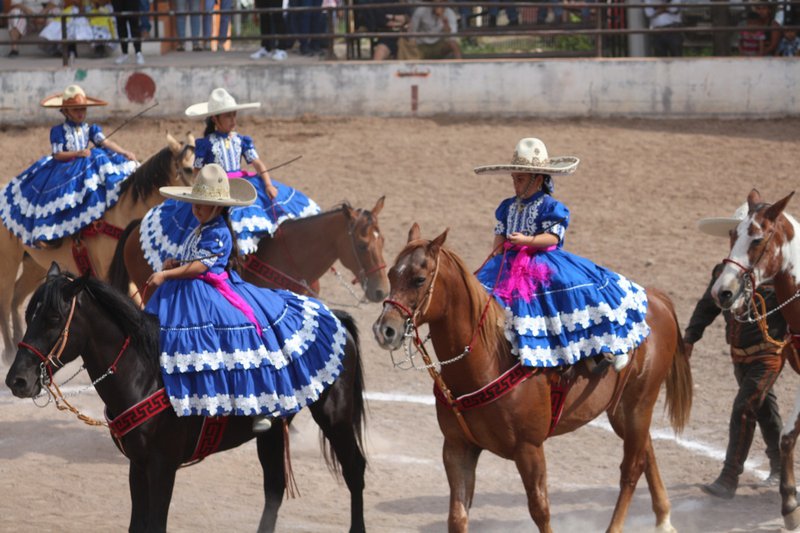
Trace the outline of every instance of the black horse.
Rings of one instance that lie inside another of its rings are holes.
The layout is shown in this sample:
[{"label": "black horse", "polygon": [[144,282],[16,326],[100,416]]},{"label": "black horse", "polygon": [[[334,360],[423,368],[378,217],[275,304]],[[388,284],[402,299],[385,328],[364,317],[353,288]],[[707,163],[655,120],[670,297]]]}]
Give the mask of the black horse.
[{"label": "black horse", "polygon": [[[34,397],[42,388],[41,375],[51,373],[80,355],[110,418],[116,417],[163,387],[158,361],[159,329],[157,319],[139,310],[129,298],[102,282],[87,276],[76,278],[61,272],[54,262],[45,281],[34,293],[26,310],[27,329],[5,382],[17,398]],[[129,531],[165,531],[176,470],[193,458],[204,417],[177,417],[169,407],[115,441],[130,461],[129,480],[132,504]],[[357,330],[352,318],[344,313],[336,312],[348,331],[343,370],[340,376],[309,409],[327,441],[325,457],[332,469],[342,474],[351,494],[351,532],[364,531],[363,506],[364,473],[366,464],[363,452],[362,432],[364,425],[363,379]],[[217,451],[231,449],[255,437],[264,477],[265,504],[258,531],[273,531],[287,482],[284,465],[284,424],[274,424],[270,431],[256,435],[252,432],[250,417],[230,417]],[[111,368],[114,372],[102,379]]]}]

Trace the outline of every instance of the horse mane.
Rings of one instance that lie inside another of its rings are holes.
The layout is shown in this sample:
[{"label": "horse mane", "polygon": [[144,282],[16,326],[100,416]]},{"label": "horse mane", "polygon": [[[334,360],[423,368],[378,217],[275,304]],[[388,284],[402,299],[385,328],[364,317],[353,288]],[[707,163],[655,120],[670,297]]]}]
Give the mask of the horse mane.
[{"label": "horse mane", "polygon": [[[344,201],[330,209],[311,215],[300,218],[291,218],[282,223],[288,225],[305,222],[312,220],[342,211],[346,209],[354,209],[348,201]],[[371,218],[371,212],[364,209],[356,209],[362,213],[368,214]]]},{"label": "horse mane", "polygon": [[489,352],[505,353],[509,351],[509,345],[505,337],[504,328],[499,325],[505,322],[505,314],[502,308],[492,296],[487,294],[486,290],[466,266],[462,259],[454,252],[448,248],[442,247],[439,252],[452,262],[459,274],[467,290],[470,303],[470,315],[476,324],[480,320],[488,298],[489,302],[483,321],[484,325],[480,330],[480,338]]},{"label": "horse mane", "polygon": [[[134,202],[151,194],[160,187],[169,185],[174,170],[172,164],[175,157],[168,145],[145,161],[124,181],[120,188],[120,196],[130,190]],[[186,151],[193,148],[189,145],[185,145],[177,157],[183,157]]]},{"label": "horse mane", "polygon": [[65,273],[56,277],[48,279],[32,296],[26,312],[26,317],[29,322],[34,310],[40,307],[57,309],[63,317],[69,313],[70,298],[65,298],[65,291],[75,292],[71,287],[81,287],[90,294],[100,307],[104,309],[105,315],[119,327],[125,336],[130,336],[131,344],[152,357],[146,358],[150,363],[158,367],[157,359],[160,348],[160,332],[157,318],[140,310],[131,298],[107,284],[93,277],[85,276],[76,279]]}]

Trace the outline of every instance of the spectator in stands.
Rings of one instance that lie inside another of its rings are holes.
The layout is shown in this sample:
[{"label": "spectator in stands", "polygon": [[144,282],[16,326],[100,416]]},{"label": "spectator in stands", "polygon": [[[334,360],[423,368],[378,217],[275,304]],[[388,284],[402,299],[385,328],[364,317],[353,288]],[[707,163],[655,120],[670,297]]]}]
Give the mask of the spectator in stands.
[{"label": "spectator in stands", "polygon": [[[519,15],[516,7],[511,6],[500,8],[492,5],[488,9],[488,27],[497,27],[497,16],[501,10],[505,10],[506,16],[508,20],[508,26],[514,26],[519,25]],[[505,0],[493,0],[492,4],[502,1],[507,1]],[[465,23],[462,27],[466,27]],[[540,11],[546,11],[545,9]]]},{"label": "spectator in stands", "polygon": [[[152,28],[150,20],[147,15],[141,15],[139,21],[142,37],[149,37]],[[150,0],[138,0],[138,7],[134,10],[140,12],[145,13],[150,11]]]},{"label": "spectator in stands", "polygon": [[[288,40],[277,38],[268,38],[262,37],[268,35],[285,35],[287,31],[285,16],[283,12],[260,13],[260,32],[262,36],[261,47],[249,57],[254,60],[265,58],[281,61],[285,60],[287,57],[286,49],[290,46]],[[255,6],[257,9],[282,8],[282,0],[255,0]]]},{"label": "spectator in stands", "polygon": [[[216,52],[221,52],[225,51],[223,46],[228,39],[229,34],[231,15],[222,13],[221,12],[219,20],[218,35],[219,39],[217,42]],[[233,0],[219,0],[219,8],[222,12],[233,9]]]},{"label": "spectator in stands", "polygon": [[[201,37],[201,18],[200,11],[201,7],[200,0],[174,0],[174,9],[179,12],[193,11],[195,13],[189,16],[192,41],[192,51],[198,51],[202,50]],[[181,39],[177,46],[177,51],[185,51],[186,25],[186,15],[179,14],[175,16],[176,28],[176,32],[179,39]]]},{"label": "spectator in stands", "polygon": [[109,41],[117,40],[117,33],[113,15],[113,8],[109,0],[92,0],[88,8],[87,12],[93,14],[104,15],[95,17],[88,18],[88,22],[90,26],[92,34],[94,54],[98,57],[106,57],[115,47],[115,43]]},{"label": "spectator in stands", "polygon": [[746,17],[745,28],[740,32],[739,41],[739,54],[742,56],[764,56],[766,35],[765,31],[761,29],[762,25],[760,21],[759,14],[754,11],[748,11]]},{"label": "spectator in stands", "polygon": [[796,57],[800,56],[800,38],[795,30],[785,29],[777,48],[776,55],[784,57]]},{"label": "spectator in stands", "polygon": [[[759,27],[764,28],[768,27],[773,28],[768,30],[754,30],[763,34],[763,47],[760,47],[757,54],[743,52],[741,48],[742,42],[740,38],[740,55],[747,55],[770,56],[775,54],[781,35],[780,26],[774,19],[774,10],[768,3],[760,3],[752,6],[752,10],[748,11],[746,24],[752,27]],[[751,17],[751,13],[755,13],[755,17]]]},{"label": "spectator in stands", "polygon": [[[93,39],[92,31],[88,19],[82,16],[77,16],[82,14],[81,5],[81,0],[65,0],[64,7],[61,11],[62,14],[74,16],[67,17],[65,22],[66,32],[66,36],[62,32],[62,17],[51,17],[38,35],[46,40],[55,42],[63,40],[64,38],[72,40],[89,41]],[[72,63],[77,56],[77,48],[75,43],[66,45],[70,63]],[[60,45],[52,44],[45,47],[50,53],[57,55],[61,54]]]},{"label": "spectator in stands", "polygon": [[[656,7],[645,7],[644,12],[649,21],[649,28],[661,30],[672,28],[678,28],[682,26],[682,20],[680,12],[680,0],[645,0],[645,4],[669,4]],[[667,31],[650,34],[650,40],[654,57],[679,57],[683,55],[683,33],[679,31]]]},{"label": "spectator in stands", "polygon": [[417,7],[413,12],[408,30],[412,33],[433,33],[440,34],[440,36],[420,37],[415,38],[420,58],[427,59],[461,58],[461,48],[457,38],[450,35],[457,32],[457,18],[455,12],[450,8],[445,6],[445,0],[433,0],[430,6]]},{"label": "spectator in stands", "polygon": [[[549,8],[544,8],[542,7],[538,8],[537,17],[537,24],[543,25],[544,24],[549,24],[555,22],[562,22],[564,14],[563,8],[560,6],[552,8],[552,12]],[[549,3],[558,4],[562,2],[562,0],[545,0]]]},{"label": "spectator in stands", "polygon": [[[363,23],[368,32],[402,32],[406,30],[409,22],[409,8],[405,7],[399,0],[389,1],[396,4],[396,7],[386,8],[376,8],[363,11]],[[400,36],[396,37],[380,37],[373,40],[373,46],[372,59],[378,61],[389,59],[400,59],[399,48]],[[378,3],[385,3],[381,0],[378,0]]]},{"label": "spectator in stands", "polygon": [[129,40],[133,41],[136,63],[140,65],[144,64],[144,57],[141,51],[141,38],[140,17],[136,15],[122,15],[123,12],[137,12],[141,9],[139,0],[112,0],[113,9],[116,14],[117,30],[119,35],[121,50],[121,55],[114,61],[118,64],[126,63],[129,59],[128,53],[129,49]]},{"label": "spectator in stands", "polygon": [[43,15],[55,12],[59,9],[52,3],[46,3],[35,0],[16,0],[10,7],[8,13],[10,17],[8,19],[9,37],[11,42],[8,57],[14,57],[19,56],[18,43],[24,36],[37,33],[42,30],[46,21],[46,17],[24,18],[19,15]]},{"label": "spectator in stands", "polygon": [[[313,56],[318,55],[324,52],[324,43],[319,39],[312,38],[312,35],[325,32],[325,19],[320,11],[305,11],[303,12],[294,12],[289,14],[289,19],[290,33],[301,34],[305,34],[309,37],[303,37],[299,39],[300,47],[300,53],[305,56]],[[289,0],[289,7],[295,8],[306,7],[322,8],[322,0]]]}]

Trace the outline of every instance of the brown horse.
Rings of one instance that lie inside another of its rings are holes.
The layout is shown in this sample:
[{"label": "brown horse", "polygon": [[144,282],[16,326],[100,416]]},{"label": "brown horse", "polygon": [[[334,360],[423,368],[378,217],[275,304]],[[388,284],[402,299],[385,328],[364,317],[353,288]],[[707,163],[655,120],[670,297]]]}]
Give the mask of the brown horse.
[{"label": "brown horse", "polygon": [[[246,260],[242,276],[247,281],[261,287],[288,288],[301,293],[303,286],[317,280],[329,270],[337,259],[355,275],[354,282],[359,282],[368,300],[375,302],[381,301],[388,293],[389,283],[386,274],[383,252],[384,239],[380,231],[377,217],[384,205],[385,197],[380,197],[372,210],[355,209],[346,203],[337,208],[315,215],[283,222],[273,237],[261,239],[255,254],[259,264]],[[111,285],[120,290],[125,290],[130,279],[140,292],[153,271],[144,256],[141,246],[139,228],[137,224],[121,243],[113,270]],[[151,290],[142,297],[146,300],[151,294]],[[124,268],[118,266],[124,260]]]},{"label": "brown horse", "polygon": [[[468,529],[468,512],[473,499],[477,461],[483,449],[515,462],[527,493],[529,511],[540,531],[551,531],[547,492],[544,442],[549,435],[568,434],[606,411],[614,431],[624,440],[624,455],[621,466],[620,492],[608,531],[621,531],[637,481],[644,470],[650,490],[658,530],[673,531],[669,518],[670,504],[659,473],[649,431],[653,409],[662,383],[666,382],[666,404],[673,429],[680,431],[688,419],[692,396],[692,379],[673,305],[664,293],[648,288],[647,322],[652,331],[643,343],[632,352],[630,365],[622,372],[591,372],[585,364],[576,364],[560,418],[551,433],[553,387],[559,384],[559,369],[526,371],[529,377],[503,395],[474,409],[459,400],[457,409],[437,401],[437,418],[444,437],[443,458],[450,489],[449,532],[462,532]],[[461,397],[474,391],[496,393],[509,381],[514,381],[516,360],[503,334],[504,310],[483,288],[457,255],[443,246],[447,231],[430,241],[420,239],[419,226],[413,224],[406,243],[389,272],[391,292],[372,330],[380,346],[391,351],[403,347],[404,339],[421,324],[429,324],[431,342],[440,363],[440,374],[432,369],[441,398]],[[496,380],[504,374],[509,380]]]},{"label": "brown horse", "polygon": [[[107,281],[109,268],[118,242],[117,238],[102,231],[96,231],[90,237],[77,235],[67,239],[57,248],[38,249],[26,246],[4,226],[0,224],[0,286],[9,287],[14,286],[14,291],[4,291],[0,297],[0,329],[4,337],[4,358],[8,363],[16,351],[16,343],[23,329],[20,311],[21,305],[43,279],[47,270],[54,261],[65,271],[80,273],[83,269],[78,266],[76,259],[76,250],[85,250],[85,257],[98,277]],[[100,222],[92,227],[124,228],[133,220],[141,217],[152,207],[164,200],[158,191],[160,186],[189,184],[192,178],[192,168],[194,157],[194,138],[190,135],[185,143],[180,143],[167,133],[167,146],[143,163],[123,183],[117,203],[105,212]],[[24,268],[18,280],[17,276],[21,262]],[[13,333],[9,325],[9,315],[13,321]]]},{"label": "brown horse", "polygon": [[[800,237],[800,223],[784,211],[794,192],[772,205],[764,203],[759,192],[753,189],[748,196],[749,214],[737,227],[731,241],[731,250],[725,262],[725,266],[712,288],[712,295],[721,309],[731,309],[740,320],[766,320],[766,314],[780,310],[791,332],[800,332]],[[800,508],[797,501],[794,468],[794,449],[800,429],[800,390],[798,394],[790,425],[785,426],[781,441],[781,474],[780,491],[782,499],[781,510],[787,530],[793,530],[800,526]],[[779,303],[777,309],[763,310],[757,307],[756,316],[750,316],[748,310],[754,288],[766,282],[773,282]],[[772,339],[767,335],[766,341],[781,345],[787,344],[783,352],[796,372],[800,372],[796,350],[800,344],[800,335],[791,335],[795,350],[783,339]]]}]

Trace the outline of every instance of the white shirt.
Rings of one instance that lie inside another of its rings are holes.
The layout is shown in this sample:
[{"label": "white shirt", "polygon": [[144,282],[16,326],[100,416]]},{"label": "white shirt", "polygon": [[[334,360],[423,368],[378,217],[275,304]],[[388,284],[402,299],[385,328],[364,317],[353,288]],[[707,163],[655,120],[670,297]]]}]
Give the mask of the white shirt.
[{"label": "white shirt", "polygon": [[[679,6],[680,0],[671,0],[670,5],[665,12],[657,13],[657,8],[649,7],[644,8],[645,14],[649,20],[651,29],[667,27],[673,25],[679,25],[682,23]],[[645,3],[652,4],[662,4],[667,2],[667,0],[645,0]]]},{"label": "white shirt", "polygon": [[[433,12],[433,7],[419,7],[414,10],[409,26],[409,32],[418,32],[423,33],[428,32],[445,33],[444,24]],[[455,12],[449,8],[444,8],[444,15],[447,20],[449,27],[449,33],[455,33],[457,30],[457,20]],[[442,37],[431,36],[433,37],[417,37],[416,42],[423,44],[435,44],[440,41]],[[440,4],[435,7],[443,7]]]}]

